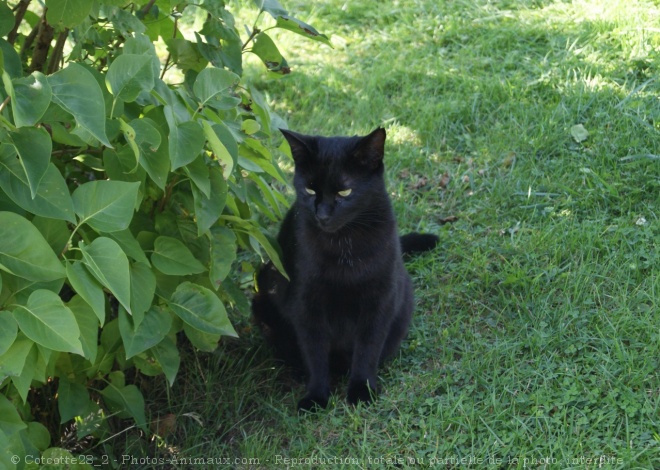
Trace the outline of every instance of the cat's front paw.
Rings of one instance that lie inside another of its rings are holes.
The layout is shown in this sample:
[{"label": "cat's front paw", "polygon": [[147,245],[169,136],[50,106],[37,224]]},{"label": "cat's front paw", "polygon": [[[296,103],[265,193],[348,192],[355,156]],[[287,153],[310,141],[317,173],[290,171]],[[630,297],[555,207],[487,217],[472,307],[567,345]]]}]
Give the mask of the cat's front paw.
[{"label": "cat's front paw", "polygon": [[326,408],[329,400],[329,396],[323,395],[308,394],[298,402],[298,412],[305,412],[307,411],[312,412],[322,409]]},{"label": "cat's front paw", "polygon": [[377,395],[377,391],[369,387],[368,381],[361,381],[359,382],[353,382],[349,383],[347,395],[347,401],[352,405],[356,405],[360,402],[367,404],[371,403],[375,399]]}]

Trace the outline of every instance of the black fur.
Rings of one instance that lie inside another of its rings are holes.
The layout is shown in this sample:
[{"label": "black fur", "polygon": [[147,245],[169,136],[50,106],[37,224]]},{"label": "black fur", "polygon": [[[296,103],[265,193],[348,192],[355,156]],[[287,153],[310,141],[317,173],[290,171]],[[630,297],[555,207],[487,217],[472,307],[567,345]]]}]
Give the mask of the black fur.
[{"label": "black fur", "polygon": [[347,398],[350,403],[370,402],[377,393],[377,367],[385,360],[395,354],[407,333],[413,309],[413,292],[411,282],[402,261],[402,252],[417,252],[432,249],[439,239],[433,235],[409,234],[399,239],[395,219],[383,178],[385,130],[380,128],[365,137],[329,137],[308,136],[282,130],[289,143],[295,163],[294,185],[297,197],[282,224],[278,238],[282,251],[282,260],[290,282],[269,263],[257,275],[258,290],[253,301],[253,315],[274,349],[276,357],[303,371],[307,377],[307,393],[297,406],[302,410],[326,406],[330,395],[330,371],[350,371]]}]

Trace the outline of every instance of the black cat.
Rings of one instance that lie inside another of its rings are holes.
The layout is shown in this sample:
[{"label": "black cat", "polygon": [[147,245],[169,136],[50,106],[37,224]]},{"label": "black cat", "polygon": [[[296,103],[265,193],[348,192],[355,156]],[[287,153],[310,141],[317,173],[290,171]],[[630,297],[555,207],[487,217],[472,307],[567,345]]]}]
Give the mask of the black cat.
[{"label": "black cat", "polygon": [[430,250],[438,241],[437,236],[412,233],[399,238],[392,207],[385,187],[383,158],[386,133],[381,127],[365,137],[330,137],[308,136],[282,130],[290,146],[295,163],[294,185],[297,197],[283,222],[278,238],[282,251],[282,259],[289,281],[269,263],[257,276],[257,291],[252,304],[253,315],[274,348],[276,357],[301,370],[307,375],[307,393],[297,406],[301,411],[326,406],[330,395],[330,372],[350,371],[347,398],[350,403],[370,402],[377,392],[377,367],[394,354],[407,333],[413,308],[413,293],[411,281],[402,261],[402,253]]}]

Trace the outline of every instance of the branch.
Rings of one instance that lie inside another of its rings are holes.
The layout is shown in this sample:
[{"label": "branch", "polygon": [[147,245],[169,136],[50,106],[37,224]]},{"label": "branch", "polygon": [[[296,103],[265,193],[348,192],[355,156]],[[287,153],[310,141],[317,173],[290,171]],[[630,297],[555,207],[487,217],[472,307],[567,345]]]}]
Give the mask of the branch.
[{"label": "branch", "polygon": [[155,4],[156,0],[150,0],[139,12],[142,16],[143,17],[147,15],[153,6]]},{"label": "branch", "polygon": [[15,24],[13,29],[9,33],[7,37],[8,42],[13,45],[15,41],[18,36],[18,30],[26,12],[31,1],[32,0],[21,0],[18,5],[14,8],[15,16]]},{"label": "branch", "polygon": [[262,31],[255,27],[252,31],[252,32],[246,41],[242,46],[241,50],[244,51],[247,46],[247,45]]},{"label": "branch", "polygon": [[39,30],[40,24],[38,21],[33,28],[30,33],[26,38],[21,48],[20,54],[21,62],[25,64],[28,51],[30,50]]},{"label": "branch", "polygon": [[59,33],[57,40],[50,57],[48,64],[47,70],[47,74],[49,75],[55,72],[59,69],[59,64],[63,57],[63,49],[65,45],[68,35],[69,31],[67,27],[64,31]]},{"label": "branch", "polygon": [[50,45],[54,35],[54,30],[48,23],[46,19],[46,14],[47,8],[45,8],[39,23],[39,30],[37,36],[37,42],[33,54],[31,63],[28,72],[31,73],[35,71],[43,71],[50,47]]}]

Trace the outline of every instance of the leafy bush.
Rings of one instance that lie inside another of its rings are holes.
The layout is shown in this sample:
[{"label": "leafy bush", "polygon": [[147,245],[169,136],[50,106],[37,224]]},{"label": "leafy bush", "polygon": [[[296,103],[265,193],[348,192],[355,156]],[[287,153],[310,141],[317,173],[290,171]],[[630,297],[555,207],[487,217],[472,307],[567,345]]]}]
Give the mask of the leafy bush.
[{"label": "leafy bush", "polygon": [[[212,351],[222,335],[236,336],[224,306],[247,304],[232,272],[238,249],[263,253],[279,266],[277,252],[258,221],[279,218],[285,199],[271,184],[274,180],[286,185],[269,143],[273,125],[264,97],[242,80],[242,53],[254,52],[273,75],[289,73],[288,65],[271,38],[255,26],[270,14],[272,27],[289,30],[329,45],[328,38],[288,14],[276,0],[258,1],[257,23],[243,43],[232,15],[221,0],[188,1],[140,5],[123,0],[46,0],[46,9],[25,0],[0,4],[0,133],[0,461],[9,468],[26,466],[23,459],[10,460],[11,455],[62,455],[60,449],[49,449],[54,428],[73,420],[78,437],[98,437],[109,430],[108,416],[133,419],[138,427],[149,433],[141,390],[127,382],[124,371],[132,367],[149,376],[163,374],[172,385],[181,362],[177,343],[184,335],[199,350]],[[56,405],[37,416],[34,397],[47,395],[51,404],[56,393]],[[180,24],[197,20],[204,26],[187,38],[181,33]],[[164,77],[175,65],[181,73],[181,83],[166,83]],[[167,59],[161,64],[155,45],[165,43]]]}]

